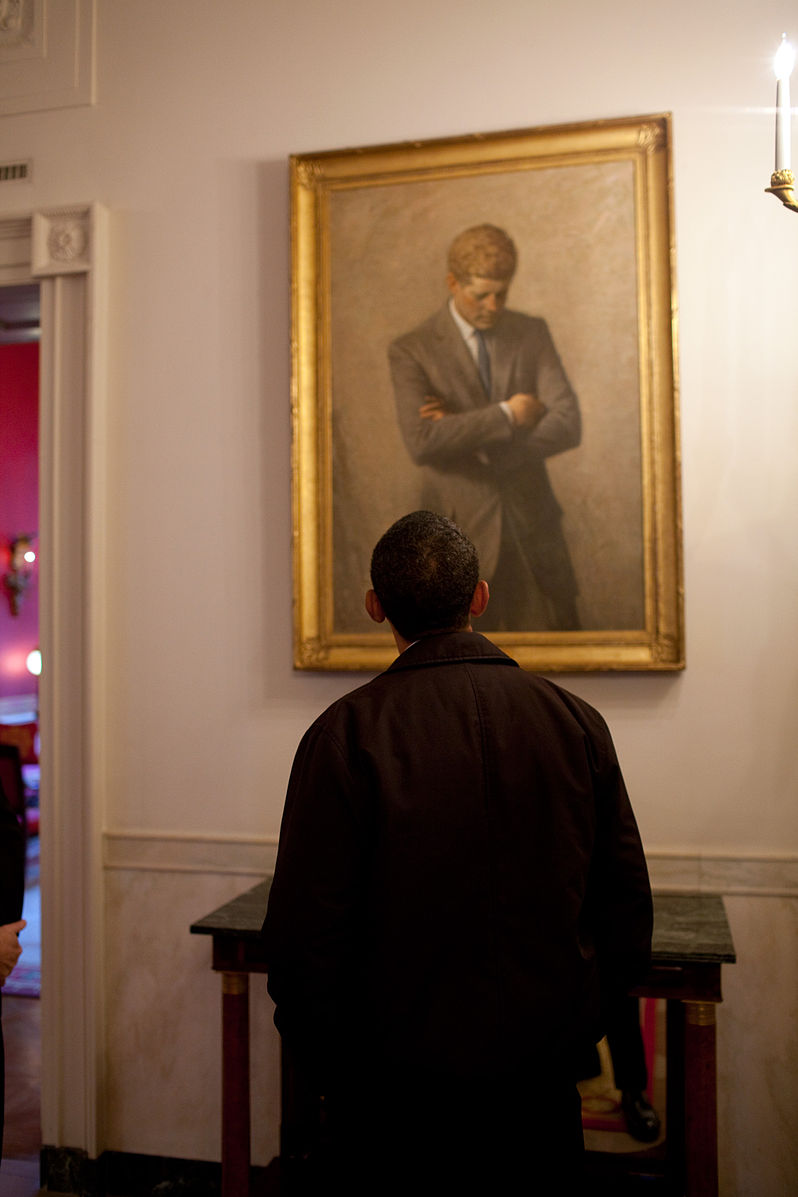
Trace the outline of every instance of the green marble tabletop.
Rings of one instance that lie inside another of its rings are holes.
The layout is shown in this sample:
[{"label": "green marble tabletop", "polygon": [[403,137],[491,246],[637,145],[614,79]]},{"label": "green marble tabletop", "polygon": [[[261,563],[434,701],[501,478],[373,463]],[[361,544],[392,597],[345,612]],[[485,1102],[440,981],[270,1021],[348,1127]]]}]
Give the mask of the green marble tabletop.
[{"label": "green marble tabletop", "polygon": [[654,894],[654,926],[652,942],[652,963],[691,962],[733,963],[737,960],[722,897],[714,894]]},{"label": "green marble tabletop", "polygon": [[190,927],[191,933],[250,939],[258,938],[265,915],[272,878],[269,877],[194,923]]},{"label": "green marble tabletop", "polygon": [[[652,946],[652,963],[690,962],[734,963],[736,957],[722,898],[713,894],[654,894],[654,928]],[[191,933],[252,940],[258,938],[266,909],[271,880],[267,878],[191,925]]]}]

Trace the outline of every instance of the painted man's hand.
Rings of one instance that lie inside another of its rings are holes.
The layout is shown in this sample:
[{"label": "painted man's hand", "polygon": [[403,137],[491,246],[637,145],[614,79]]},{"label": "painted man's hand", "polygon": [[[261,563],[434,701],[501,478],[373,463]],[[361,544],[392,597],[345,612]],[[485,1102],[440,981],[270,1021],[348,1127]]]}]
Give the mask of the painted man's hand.
[{"label": "painted man's hand", "polygon": [[545,413],[546,408],[537,397],[530,393],[523,393],[519,392],[510,397],[506,402],[511,411],[516,424],[520,427],[534,427]]},{"label": "painted man's hand", "polygon": [[424,404],[419,407],[419,415],[422,420],[441,420],[446,414],[440,400],[436,398],[427,396]]}]

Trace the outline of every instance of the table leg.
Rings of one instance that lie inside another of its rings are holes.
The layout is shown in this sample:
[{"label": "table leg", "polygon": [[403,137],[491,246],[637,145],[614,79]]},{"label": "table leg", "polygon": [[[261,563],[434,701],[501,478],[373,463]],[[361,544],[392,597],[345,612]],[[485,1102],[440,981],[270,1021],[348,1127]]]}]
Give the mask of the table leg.
[{"label": "table leg", "polygon": [[717,1142],[716,1032],[715,1007],[713,1002],[687,1001],[685,1005],[684,1035],[685,1149],[686,1162],[687,1197],[718,1197]]},{"label": "table leg", "polygon": [[249,979],[246,973],[222,972],[222,1197],[242,1197],[249,1193],[250,1159],[250,1088],[249,1065]]},{"label": "table leg", "polygon": [[683,1193],[685,1189],[685,1084],[684,1007],[681,1000],[669,999],[666,1005],[666,1057],[667,1061],[666,1082],[666,1167],[670,1190]]}]

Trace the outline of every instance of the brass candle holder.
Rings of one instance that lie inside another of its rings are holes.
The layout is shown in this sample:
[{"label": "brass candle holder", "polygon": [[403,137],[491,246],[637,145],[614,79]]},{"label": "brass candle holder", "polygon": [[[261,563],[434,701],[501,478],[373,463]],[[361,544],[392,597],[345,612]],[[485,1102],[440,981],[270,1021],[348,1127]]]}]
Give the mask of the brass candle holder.
[{"label": "brass candle holder", "polygon": [[771,177],[771,187],[764,189],[769,193],[776,195],[786,207],[798,213],[798,198],[795,193],[795,177],[792,169],[783,169],[773,173]]}]

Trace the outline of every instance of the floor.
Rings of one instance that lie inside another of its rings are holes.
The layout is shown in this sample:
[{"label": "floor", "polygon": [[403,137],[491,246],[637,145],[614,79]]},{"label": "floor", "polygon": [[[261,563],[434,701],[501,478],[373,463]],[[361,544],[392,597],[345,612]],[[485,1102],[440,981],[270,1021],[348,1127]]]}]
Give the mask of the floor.
[{"label": "floor", "polygon": [[41,1064],[40,1041],[40,1004],[38,999],[26,997],[3,997],[3,1025],[6,1054],[5,1130],[2,1165],[0,1169],[0,1197],[31,1197],[39,1192],[39,1154],[41,1143],[40,1116],[40,1082]]},{"label": "floor", "polygon": [[[41,1063],[40,1003],[37,997],[12,996],[3,992],[3,1028],[6,1058],[5,1123],[2,1164],[0,1168],[0,1197],[32,1197],[39,1192],[39,1153],[41,1145],[40,1107]],[[41,934],[38,837],[31,837],[28,842],[26,870],[26,886],[23,913],[28,925],[20,935],[23,951],[20,961],[28,965],[41,965]]]}]

